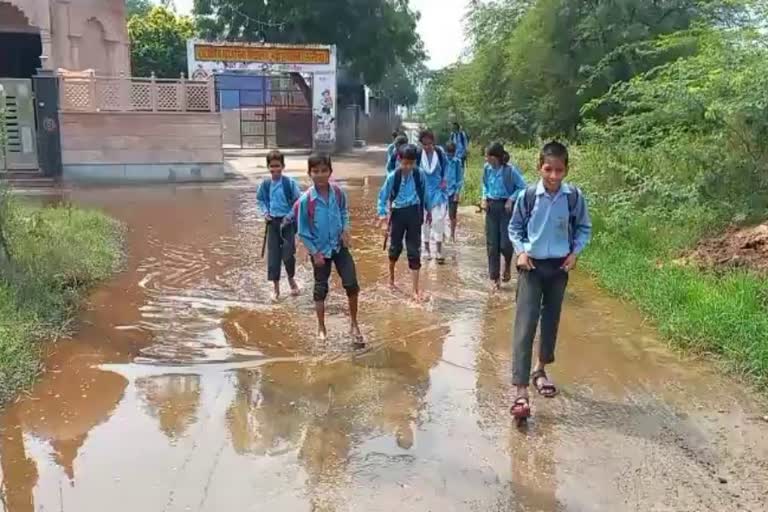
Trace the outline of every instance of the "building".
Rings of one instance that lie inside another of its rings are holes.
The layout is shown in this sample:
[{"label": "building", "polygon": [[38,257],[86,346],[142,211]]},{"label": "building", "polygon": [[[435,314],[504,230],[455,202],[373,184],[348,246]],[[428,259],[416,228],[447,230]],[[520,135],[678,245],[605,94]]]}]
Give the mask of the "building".
[{"label": "building", "polygon": [[34,75],[37,68],[52,70],[61,68],[71,70],[93,69],[99,75],[130,75],[130,51],[126,25],[124,0],[0,0],[0,78],[29,78]]}]

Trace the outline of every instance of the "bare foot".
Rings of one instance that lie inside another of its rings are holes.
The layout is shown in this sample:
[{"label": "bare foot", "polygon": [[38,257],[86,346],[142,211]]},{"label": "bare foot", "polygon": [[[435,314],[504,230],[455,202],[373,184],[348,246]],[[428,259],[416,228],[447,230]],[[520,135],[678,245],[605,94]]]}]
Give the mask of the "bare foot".
[{"label": "bare foot", "polygon": [[317,334],[318,340],[324,343],[327,339],[327,332],[325,328],[326,327],[318,327]]},{"label": "bare foot", "polygon": [[365,348],[365,343],[364,338],[357,324],[351,326],[350,331],[350,335],[353,339],[353,345],[357,348]]},{"label": "bare foot", "polygon": [[397,285],[396,285],[394,281],[392,281],[389,283],[389,287],[391,291],[395,292],[399,291],[399,289]]},{"label": "bare foot", "polygon": [[496,281],[492,281],[490,287],[492,292],[495,292],[500,291],[501,287],[501,282],[498,280],[494,280]]},{"label": "bare foot", "polygon": [[280,295],[279,291],[272,291],[270,295],[271,300],[272,302],[276,302],[280,300]]},{"label": "bare foot", "polygon": [[289,283],[291,290],[291,295],[295,297],[299,295],[300,293],[300,289],[294,279],[289,279]]}]

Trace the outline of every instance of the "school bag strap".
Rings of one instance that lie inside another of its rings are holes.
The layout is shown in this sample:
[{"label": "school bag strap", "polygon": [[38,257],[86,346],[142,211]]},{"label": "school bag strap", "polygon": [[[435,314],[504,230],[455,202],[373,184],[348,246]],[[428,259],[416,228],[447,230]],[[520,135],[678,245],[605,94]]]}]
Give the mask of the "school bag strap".
[{"label": "school bag strap", "polygon": [[[316,207],[316,200],[311,193],[314,187],[310,187],[303,195],[307,195],[307,211],[311,230],[314,230],[314,222]],[[340,209],[346,208],[346,197],[340,187],[335,184],[331,183],[329,184],[336,198],[336,202]],[[295,216],[298,218],[298,210],[301,197],[296,203],[294,207]]]},{"label": "school bag strap", "polygon": [[[571,191],[567,196],[569,216],[569,241],[572,247],[575,234],[577,219],[576,212],[579,202],[581,196],[581,192],[579,188],[573,185],[568,185]],[[537,190],[538,184],[534,184],[527,187],[524,194],[523,207],[524,228],[527,236],[527,227],[536,203]]]},{"label": "school bag strap", "polygon": [[[412,173],[418,197],[420,202],[420,206],[423,208],[425,201],[425,190],[420,170],[415,168]],[[402,183],[402,173],[400,169],[397,169],[393,178],[393,183],[389,198],[390,206],[394,203],[399,194]]]},{"label": "school bag strap", "polygon": [[290,178],[284,175],[281,178],[283,189],[284,194],[287,204],[291,205],[295,202],[296,198],[294,197],[292,184]]}]

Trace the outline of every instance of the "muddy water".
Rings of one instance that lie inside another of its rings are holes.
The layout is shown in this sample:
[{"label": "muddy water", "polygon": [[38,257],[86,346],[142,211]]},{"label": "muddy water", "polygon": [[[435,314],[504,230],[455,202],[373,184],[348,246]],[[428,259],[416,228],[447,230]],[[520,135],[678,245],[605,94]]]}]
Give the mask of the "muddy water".
[{"label": "muddy water", "polygon": [[370,350],[353,353],[346,338],[345,299],[336,285],[329,299],[329,342],[315,343],[309,266],[298,271],[304,295],[270,305],[260,250],[263,228],[255,212],[253,186],[80,191],[67,198],[79,204],[101,208],[127,223],[129,254],[126,270],[93,294],[73,340],[56,345],[47,360],[48,371],[28,396],[6,409],[0,420],[0,455],[5,511],[220,511],[224,510],[283,511],[417,511],[768,510],[768,411],[709,364],[682,359],[665,349],[635,311],[606,297],[581,275],[572,280],[554,375],[564,391],[558,399],[534,402],[535,417],[527,431],[517,431],[509,419],[510,333],[515,299],[511,287],[494,296],[487,294],[479,219],[467,219],[446,266],[426,265],[427,304],[417,306],[384,288],[386,259],[372,221],[375,183],[352,178],[346,182],[353,206],[354,252],[363,289],[360,317]]}]

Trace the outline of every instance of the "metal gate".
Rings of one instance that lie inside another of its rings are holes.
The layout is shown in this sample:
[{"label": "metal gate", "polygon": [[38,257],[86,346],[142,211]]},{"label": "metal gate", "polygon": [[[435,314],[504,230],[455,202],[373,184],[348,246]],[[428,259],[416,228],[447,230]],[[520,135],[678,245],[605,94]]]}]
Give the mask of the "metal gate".
[{"label": "metal gate", "polygon": [[38,168],[36,145],[36,137],[34,99],[31,80],[25,79],[10,79],[0,78],[0,86],[2,90],[0,94],[0,110],[4,110],[4,115],[0,115],[0,120],[3,124],[0,128],[0,137],[5,140],[5,147],[2,147],[2,140],[0,140],[0,170],[21,170]]},{"label": "metal gate", "polygon": [[[222,115],[224,143],[226,147],[252,148],[265,149],[280,147],[312,148],[312,107],[305,93],[289,75],[265,75],[261,76],[247,75],[219,82],[219,105]],[[248,88],[235,88],[239,83],[243,84]],[[312,89],[307,89],[310,97]]]}]

